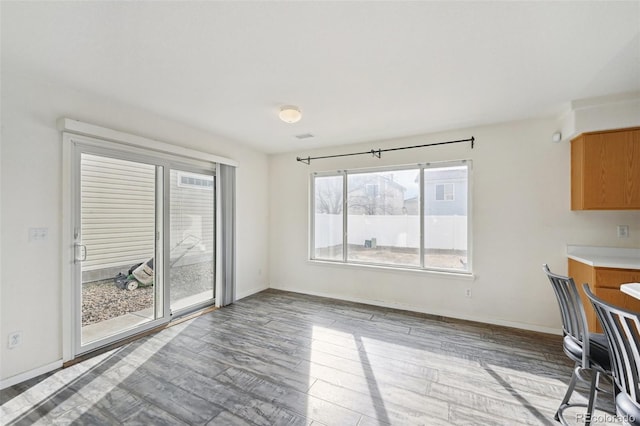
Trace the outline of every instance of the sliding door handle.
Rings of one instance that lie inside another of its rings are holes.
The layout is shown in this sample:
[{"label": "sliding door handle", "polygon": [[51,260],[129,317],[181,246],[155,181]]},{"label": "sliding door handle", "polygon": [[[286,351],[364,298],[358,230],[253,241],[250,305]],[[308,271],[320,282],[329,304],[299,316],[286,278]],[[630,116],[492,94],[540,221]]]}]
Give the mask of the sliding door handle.
[{"label": "sliding door handle", "polygon": [[74,246],[75,255],[74,256],[74,263],[82,262],[86,260],[87,254],[87,250],[85,245],[80,244],[76,243]]}]

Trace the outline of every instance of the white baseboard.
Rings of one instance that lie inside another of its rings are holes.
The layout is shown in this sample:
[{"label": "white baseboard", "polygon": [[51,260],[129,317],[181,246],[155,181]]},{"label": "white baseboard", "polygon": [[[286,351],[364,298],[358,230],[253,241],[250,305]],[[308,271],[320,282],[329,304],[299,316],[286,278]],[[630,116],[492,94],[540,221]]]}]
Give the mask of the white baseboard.
[{"label": "white baseboard", "polygon": [[426,314],[458,319],[508,327],[521,329],[558,335],[562,335],[562,330],[550,327],[540,326],[532,324],[509,321],[490,318],[485,318],[461,314],[457,312],[434,310],[426,310],[420,307],[393,302],[387,302],[340,295],[330,293],[302,290],[295,288],[280,287],[271,285],[272,289],[280,290],[316,296],[341,300],[365,304],[383,307],[422,313]]},{"label": "white baseboard", "polygon": [[264,285],[266,286],[257,287],[247,290],[237,294],[236,296],[236,300],[239,300],[259,292],[268,289],[269,287],[268,285]]},{"label": "white baseboard", "polygon": [[62,367],[63,363],[62,359],[54,362],[31,370],[12,376],[6,379],[0,380],[0,389],[4,389],[36,377],[43,374],[53,371]]}]

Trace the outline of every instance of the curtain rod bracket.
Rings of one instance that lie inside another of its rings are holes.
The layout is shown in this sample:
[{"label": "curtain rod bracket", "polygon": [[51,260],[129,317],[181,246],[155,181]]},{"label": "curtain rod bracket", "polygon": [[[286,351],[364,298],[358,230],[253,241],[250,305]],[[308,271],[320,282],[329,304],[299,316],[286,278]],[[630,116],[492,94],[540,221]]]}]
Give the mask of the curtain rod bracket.
[{"label": "curtain rod bracket", "polygon": [[474,148],[475,138],[473,135],[471,138],[471,149],[473,149]]},{"label": "curtain rod bracket", "polygon": [[311,159],[310,157],[304,158],[298,157],[295,159],[299,162],[302,162],[308,165],[310,165]]},{"label": "curtain rod bracket", "polygon": [[371,153],[374,157],[381,158],[381,149],[376,150],[372,149],[371,152]]}]

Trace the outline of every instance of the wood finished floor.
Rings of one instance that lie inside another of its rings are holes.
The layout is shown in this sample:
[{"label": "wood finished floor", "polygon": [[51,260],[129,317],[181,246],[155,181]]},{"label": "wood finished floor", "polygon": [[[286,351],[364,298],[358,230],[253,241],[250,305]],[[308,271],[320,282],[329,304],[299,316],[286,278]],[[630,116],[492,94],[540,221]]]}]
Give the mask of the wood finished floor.
[{"label": "wood finished floor", "polygon": [[561,350],[561,337],[502,327],[443,318],[273,290],[269,290],[244,299],[235,304],[178,325],[73,366],[2,391],[1,424],[28,424],[253,425],[368,425],[387,424],[410,425],[487,425],[554,424],[553,415],[566,389],[573,366]]}]

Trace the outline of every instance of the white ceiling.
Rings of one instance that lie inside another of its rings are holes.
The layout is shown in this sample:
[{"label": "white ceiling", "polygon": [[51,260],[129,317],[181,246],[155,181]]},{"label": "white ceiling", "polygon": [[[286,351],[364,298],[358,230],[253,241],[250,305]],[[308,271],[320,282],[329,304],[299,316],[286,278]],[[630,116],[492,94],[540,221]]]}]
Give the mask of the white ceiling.
[{"label": "white ceiling", "polygon": [[[640,90],[640,2],[164,2],[1,2],[2,68],[40,75],[48,80],[148,110],[154,113],[248,144],[266,152],[302,151],[315,147],[383,139],[550,114],[567,101],[601,95]],[[287,125],[276,118],[280,105],[295,104],[303,110],[302,121]],[[293,135],[312,132],[314,139],[298,140]]]}]

